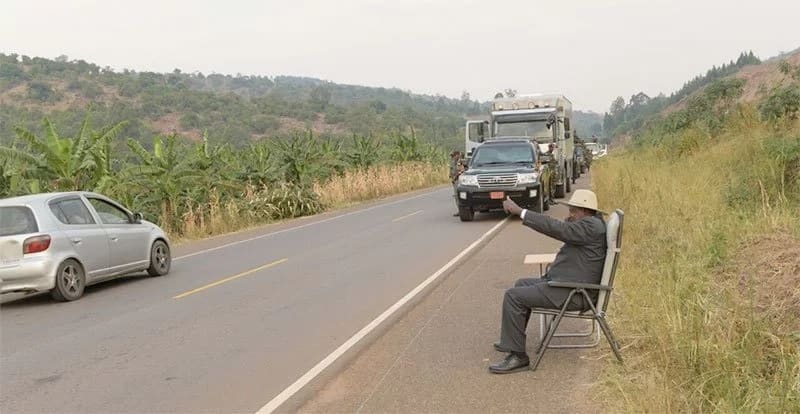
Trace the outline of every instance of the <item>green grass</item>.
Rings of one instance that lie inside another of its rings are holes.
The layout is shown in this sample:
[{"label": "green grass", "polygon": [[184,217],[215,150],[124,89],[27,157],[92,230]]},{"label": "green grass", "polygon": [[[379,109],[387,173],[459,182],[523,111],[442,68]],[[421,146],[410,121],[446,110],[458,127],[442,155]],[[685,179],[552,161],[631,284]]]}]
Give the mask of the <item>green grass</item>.
[{"label": "green grass", "polygon": [[761,260],[752,247],[761,247],[761,252],[779,252],[785,245],[769,246],[772,234],[794,234],[784,244],[798,245],[800,184],[795,166],[800,158],[800,128],[797,124],[769,125],[759,122],[753,108],[744,108],[720,129],[712,132],[697,126],[658,139],[660,144],[626,149],[592,166],[593,184],[604,209],[622,208],[626,213],[626,225],[616,293],[611,305],[611,322],[621,338],[626,365],[608,364],[598,390],[609,412],[797,412],[800,408],[800,333],[795,323],[800,315],[780,297],[797,294],[799,282],[772,288],[770,279],[757,277],[771,262]]}]

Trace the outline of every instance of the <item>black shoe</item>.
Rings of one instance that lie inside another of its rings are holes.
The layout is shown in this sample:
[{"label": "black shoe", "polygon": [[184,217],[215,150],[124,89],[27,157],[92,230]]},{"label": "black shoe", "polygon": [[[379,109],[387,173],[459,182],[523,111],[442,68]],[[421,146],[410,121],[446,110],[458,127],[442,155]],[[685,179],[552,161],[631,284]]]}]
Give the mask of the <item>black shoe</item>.
[{"label": "black shoe", "polygon": [[506,353],[511,353],[512,351],[502,347],[500,343],[501,342],[495,342],[493,345],[494,349],[499,352]]},{"label": "black shoe", "polygon": [[454,217],[458,217],[460,214],[457,212],[458,213],[454,213],[453,216]]},{"label": "black shoe", "polygon": [[496,374],[507,374],[521,371],[529,369],[530,360],[526,354],[509,353],[504,360],[505,361],[489,366],[489,372]]}]

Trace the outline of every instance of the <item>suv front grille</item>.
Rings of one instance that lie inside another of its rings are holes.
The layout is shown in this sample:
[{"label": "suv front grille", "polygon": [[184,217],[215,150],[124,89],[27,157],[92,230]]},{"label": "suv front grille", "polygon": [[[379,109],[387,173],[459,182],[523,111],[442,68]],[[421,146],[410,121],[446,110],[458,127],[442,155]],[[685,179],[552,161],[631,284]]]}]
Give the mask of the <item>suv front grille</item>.
[{"label": "suv front grille", "polygon": [[484,174],[478,175],[478,183],[479,187],[484,188],[491,188],[512,187],[517,184],[518,176],[515,172],[512,174],[492,174],[494,175]]}]

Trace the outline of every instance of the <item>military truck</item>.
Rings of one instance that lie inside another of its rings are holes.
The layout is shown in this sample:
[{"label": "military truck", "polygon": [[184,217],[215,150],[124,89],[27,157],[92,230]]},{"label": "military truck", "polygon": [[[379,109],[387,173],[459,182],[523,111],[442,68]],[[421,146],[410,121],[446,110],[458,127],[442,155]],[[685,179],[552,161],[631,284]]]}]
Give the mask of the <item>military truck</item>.
[{"label": "military truck", "polygon": [[508,197],[524,208],[529,208],[537,212],[548,210],[550,205],[541,180],[541,166],[537,149],[533,143],[525,137],[499,139],[488,141],[474,149],[466,171],[459,176],[456,189],[456,203],[461,221],[472,221],[476,212],[487,212],[493,210],[502,209],[503,200]]},{"label": "military truck", "polygon": [[525,137],[535,143],[537,147],[549,148],[552,143],[553,150],[549,157],[549,162],[554,172],[554,197],[561,198],[571,191],[574,165],[573,161],[574,153],[573,131],[571,126],[572,104],[563,94],[536,94],[505,97],[499,94],[492,104],[488,119],[474,120],[467,121],[465,137],[466,158],[470,159],[476,149],[486,142],[513,137]]}]

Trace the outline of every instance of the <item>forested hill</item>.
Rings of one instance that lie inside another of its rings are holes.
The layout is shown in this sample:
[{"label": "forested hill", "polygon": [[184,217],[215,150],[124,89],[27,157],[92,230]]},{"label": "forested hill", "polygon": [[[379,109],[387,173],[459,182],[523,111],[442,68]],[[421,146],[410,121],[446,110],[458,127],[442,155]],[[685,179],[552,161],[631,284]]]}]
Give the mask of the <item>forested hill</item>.
[{"label": "forested hill", "polygon": [[[275,77],[192,73],[184,73],[177,69],[170,73],[137,72],[130,70],[115,71],[110,68],[62,56],[54,60],[10,54],[0,54],[0,140],[6,142],[14,137],[13,126],[20,125],[33,130],[40,127],[42,118],[48,116],[60,129],[76,132],[90,107],[95,125],[105,125],[124,120],[129,121],[123,135],[146,141],[156,134],[176,133],[189,139],[199,139],[206,130],[212,141],[240,144],[263,137],[278,137],[309,130],[321,135],[349,136],[353,134],[378,136],[414,132],[418,137],[450,147],[463,144],[464,117],[487,112],[489,105],[471,99],[466,92],[461,99],[417,94],[395,88],[370,87],[338,84],[313,78],[286,76]],[[600,114],[578,113],[576,125],[580,134],[587,135],[602,122]]]},{"label": "forested hill", "polygon": [[751,51],[741,53],[737,59],[711,68],[704,74],[699,75],[684,84],[682,88],[668,96],[662,94],[652,97],[642,92],[632,95],[627,102],[622,96],[618,97],[611,103],[609,112],[604,115],[604,135],[609,138],[616,137],[624,141],[643,134],[649,129],[666,126],[670,129],[680,128],[701,118],[708,117],[712,111],[718,108],[721,101],[756,104],[764,117],[771,117],[775,105],[790,107],[798,105],[800,90],[793,80],[793,68],[800,64],[800,48],[769,59],[763,62]]}]

